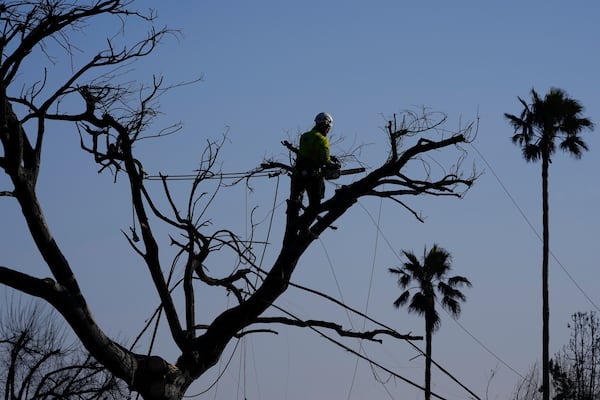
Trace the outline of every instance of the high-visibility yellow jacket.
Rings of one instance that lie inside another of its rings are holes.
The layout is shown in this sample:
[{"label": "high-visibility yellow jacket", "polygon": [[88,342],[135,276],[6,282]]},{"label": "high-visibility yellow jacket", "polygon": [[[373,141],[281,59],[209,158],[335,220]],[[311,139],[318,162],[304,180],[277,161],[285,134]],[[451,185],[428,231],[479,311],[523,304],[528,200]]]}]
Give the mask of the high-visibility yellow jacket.
[{"label": "high-visibility yellow jacket", "polygon": [[324,165],[330,162],[330,156],[329,141],[327,137],[314,128],[312,130],[302,134],[300,139],[297,160],[297,164],[303,168],[313,170],[317,170]]}]

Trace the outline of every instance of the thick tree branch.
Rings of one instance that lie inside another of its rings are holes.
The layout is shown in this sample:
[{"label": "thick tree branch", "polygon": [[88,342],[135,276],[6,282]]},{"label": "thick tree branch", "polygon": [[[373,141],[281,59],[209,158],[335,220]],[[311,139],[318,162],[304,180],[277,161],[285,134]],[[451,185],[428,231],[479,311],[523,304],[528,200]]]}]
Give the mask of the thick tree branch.
[{"label": "thick tree branch", "polygon": [[[415,145],[409,148],[398,156],[397,160],[390,158],[386,163],[363,178],[337,190],[333,197],[323,203],[320,208],[327,212],[317,220],[311,229],[314,233],[320,234],[351,207],[360,197],[368,195],[376,195],[391,198],[397,201],[394,196],[401,195],[407,195],[428,194],[461,196],[454,192],[453,186],[460,185],[470,186],[474,180],[474,176],[468,178],[452,179],[444,178],[436,182],[421,183],[419,190],[415,189],[407,191],[397,190],[375,191],[378,187],[390,182],[389,177],[398,176],[402,168],[407,165],[409,161],[420,154],[455,145],[466,141],[466,137],[461,134],[437,141],[431,140],[421,140]],[[436,189],[432,193],[431,189]],[[414,183],[419,181],[411,181]]]},{"label": "thick tree branch", "polygon": [[111,127],[117,131],[121,144],[125,168],[129,179],[133,206],[139,222],[143,241],[146,249],[144,256],[145,261],[151,274],[154,284],[161,299],[174,340],[181,349],[187,348],[186,340],[173,300],[163,275],[159,255],[159,247],[152,231],[147,213],[144,205],[143,186],[143,172],[141,172],[132,153],[132,142],[129,136],[128,130],[112,118],[105,115],[104,119]]}]

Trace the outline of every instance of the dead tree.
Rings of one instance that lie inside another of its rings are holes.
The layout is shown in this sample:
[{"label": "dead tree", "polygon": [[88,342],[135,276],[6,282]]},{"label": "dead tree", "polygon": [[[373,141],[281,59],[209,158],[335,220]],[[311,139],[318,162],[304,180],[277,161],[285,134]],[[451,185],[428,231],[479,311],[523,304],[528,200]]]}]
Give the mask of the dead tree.
[{"label": "dead tree", "polygon": [[[59,312],[91,355],[112,373],[148,400],[181,399],[189,385],[217,363],[228,343],[248,333],[271,331],[274,324],[332,329],[337,335],[375,340],[385,335],[396,338],[417,339],[388,329],[357,333],[330,321],[300,321],[284,313],[275,318],[262,316],[267,309],[274,310],[273,302],[286,291],[299,260],[315,239],[296,228],[306,225],[317,236],[337,221],[362,197],[375,196],[390,199],[419,217],[402,198],[420,195],[460,197],[476,178],[474,173],[463,176],[460,162],[464,154],[459,145],[473,139],[472,124],[454,132],[446,130],[444,115],[426,113],[406,113],[400,118],[392,118],[386,128],[390,152],[380,166],[353,183],[340,187],[312,213],[287,212],[285,235],[273,265],[267,271],[255,264],[251,240],[243,239],[228,229],[211,230],[203,214],[217,194],[207,195],[203,188],[208,178],[214,178],[220,143],[209,143],[190,191],[189,201],[180,209],[171,195],[167,179],[162,179],[168,209],[161,208],[146,186],[144,167],[134,152],[134,145],[144,138],[158,137],[175,132],[180,128],[177,124],[157,133],[150,131],[160,95],[176,85],[167,86],[158,76],[150,85],[135,88],[120,72],[122,67],[153,52],[159,42],[172,32],[167,29],[153,29],[154,15],[145,15],[130,9],[130,1],[109,0],[72,3],[42,0],[38,2],[20,1],[0,3],[0,20],[2,59],[0,65],[0,166],[14,187],[0,188],[1,195],[18,203],[30,233],[48,268],[37,276],[23,273],[18,266],[0,266],[0,283],[46,301]],[[159,356],[136,353],[113,339],[96,323],[67,256],[57,244],[46,221],[36,188],[44,142],[56,134],[53,122],[71,123],[80,135],[81,148],[92,156],[101,171],[109,171],[128,180],[133,209],[140,231],[125,237],[143,261],[152,280],[173,341],[180,351],[179,359],[170,362]],[[108,46],[82,63],[75,56],[74,34],[98,17],[119,19],[123,23],[138,20],[150,24],[149,34],[136,43],[119,45],[113,35],[107,42]],[[220,288],[236,297],[237,303],[208,322],[195,308],[195,293],[202,284]],[[72,57],[73,72],[61,81],[48,78],[49,69],[40,69],[40,77],[29,77],[22,69],[35,54],[56,57],[56,51],[63,51],[62,57]],[[171,282],[159,257],[159,247],[176,246],[178,252],[175,257],[183,271],[181,282]],[[458,151],[457,161],[449,171],[431,168],[429,154],[442,149]],[[233,251],[246,268],[207,267],[212,261],[211,254],[223,250]],[[178,233],[170,243],[160,243],[153,227],[161,223]],[[422,166],[423,176],[409,177],[407,171],[415,162]],[[177,289],[183,291],[184,307],[177,307],[173,293]],[[265,170],[284,164],[270,162],[258,169]],[[208,271],[220,271],[219,275],[211,275]]]},{"label": "dead tree", "polygon": [[6,304],[0,315],[0,376],[2,399],[19,400],[47,400],[61,398],[76,400],[116,400],[126,398],[128,393],[123,384],[118,381],[78,345],[70,343],[64,326],[57,320],[58,316],[50,310],[33,302],[26,305]]},{"label": "dead tree", "polygon": [[572,314],[571,321],[567,326],[571,329],[571,335],[569,341],[554,357],[550,364],[550,370],[557,399],[572,400],[582,400],[595,399],[600,396],[600,385],[598,376],[600,367],[600,338],[599,334],[600,322],[595,311],[579,312]]}]

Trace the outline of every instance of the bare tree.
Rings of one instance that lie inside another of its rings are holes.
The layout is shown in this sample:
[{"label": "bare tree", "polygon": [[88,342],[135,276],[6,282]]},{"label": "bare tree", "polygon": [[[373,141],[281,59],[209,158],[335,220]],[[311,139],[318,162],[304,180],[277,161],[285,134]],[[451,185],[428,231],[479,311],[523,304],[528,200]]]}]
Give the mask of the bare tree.
[{"label": "bare tree", "polygon": [[76,400],[99,400],[122,399],[127,396],[126,388],[89,355],[79,344],[69,344],[64,327],[57,320],[58,316],[35,303],[31,303],[27,306],[7,305],[0,315],[0,392],[4,390],[3,400],[48,400],[60,398]]},{"label": "bare tree", "polygon": [[[0,190],[3,196],[18,203],[30,233],[49,270],[39,272],[41,278],[24,273],[18,266],[0,266],[0,283],[46,301],[60,313],[92,356],[146,399],[181,399],[189,386],[218,362],[228,343],[241,336],[255,332],[273,331],[273,324],[328,328],[343,336],[377,340],[383,335],[398,338],[415,338],[389,329],[356,332],[330,321],[301,321],[273,306],[273,302],[286,291],[299,260],[314,240],[313,236],[302,235],[300,226],[308,226],[317,236],[342,217],[361,197],[374,196],[389,199],[419,216],[402,198],[420,195],[460,197],[476,178],[474,172],[464,176],[460,165],[465,153],[457,146],[474,138],[473,124],[453,131],[446,128],[446,118],[443,114],[406,112],[401,118],[392,117],[386,128],[390,152],[380,166],[352,184],[341,186],[312,213],[288,212],[284,236],[277,256],[270,269],[264,270],[254,263],[253,238],[244,238],[225,228],[212,230],[205,213],[219,191],[207,197],[203,184],[219,172],[215,166],[222,143],[209,142],[185,204],[179,208],[171,194],[167,178],[162,179],[166,204],[163,208],[146,186],[144,167],[134,151],[134,145],[143,139],[173,133],[180,128],[177,124],[157,133],[149,129],[158,112],[158,100],[161,94],[177,85],[166,85],[160,76],[147,86],[134,87],[123,69],[132,62],[153,52],[160,41],[173,31],[152,28],[156,18],[131,9],[131,2],[115,0],[70,2],[41,0],[5,2],[0,4],[2,60],[0,64],[0,139],[3,151],[0,156],[0,166],[14,187]],[[135,252],[141,257],[153,282],[160,305],[159,313],[165,316],[171,337],[180,352],[178,359],[170,363],[159,355],[135,353],[110,337],[94,319],[68,257],[57,244],[46,221],[36,187],[44,144],[59,127],[64,135],[65,122],[77,129],[83,150],[90,154],[101,170],[124,175],[128,181],[135,218],[141,233],[126,237]],[[94,19],[115,18],[123,24],[138,20],[150,24],[149,34],[136,43],[118,44],[116,36],[110,36],[107,47],[82,62],[76,55],[75,35]],[[202,285],[220,288],[236,297],[237,303],[210,320],[196,309],[195,294]],[[159,247],[174,246],[178,250],[171,271],[182,271],[183,280],[173,282],[159,256]],[[55,57],[72,57],[73,70],[63,79],[48,79]],[[437,168],[429,154],[442,149],[457,150],[456,160],[450,169]],[[239,261],[233,266],[211,264],[215,258],[208,257],[218,251],[232,251]],[[38,78],[30,76],[32,54],[47,56],[49,62]],[[155,226],[167,226],[174,232],[171,243],[162,243],[155,235]],[[291,170],[292,166],[272,160],[248,174],[275,169]],[[268,309],[281,315],[273,318],[262,315]],[[407,170],[414,172],[421,166],[422,175],[409,177]],[[175,304],[180,297],[185,304]]]},{"label": "bare tree", "polygon": [[[600,369],[600,322],[595,312],[587,313],[581,312],[574,313],[568,326],[571,330],[569,341],[549,362],[549,370],[551,377],[550,397],[555,400],[590,400],[600,398],[600,381],[598,376]],[[537,400],[542,398],[542,387],[539,368],[536,363],[526,376],[519,383],[515,389],[513,400]]]},{"label": "bare tree", "polygon": [[588,400],[597,399],[600,395],[600,322],[594,311],[588,313],[578,312],[571,315],[571,321],[568,325],[571,330],[571,336],[568,343],[554,357],[550,364],[550,370],[552,374],[557,400]]},{"label": "bare tree", "polygon": [[543,396],[542,395],[541,387],[540,370],[537,363],[532,366],[528,372],[519,382],[515,388],[513,394],[511,398],[513,400],[541,400]]}]

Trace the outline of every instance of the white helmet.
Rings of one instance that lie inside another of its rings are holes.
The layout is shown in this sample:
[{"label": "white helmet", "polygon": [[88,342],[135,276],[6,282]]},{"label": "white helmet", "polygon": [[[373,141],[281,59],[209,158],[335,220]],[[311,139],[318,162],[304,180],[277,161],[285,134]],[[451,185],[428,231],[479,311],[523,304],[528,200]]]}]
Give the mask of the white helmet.
[{"label": "white helmet", "polygon": [[315,123],[319,125],[326,125],[330,128],[333,124],[333,117],[329,114],[325,112],[320,112],[315,118]]}]

